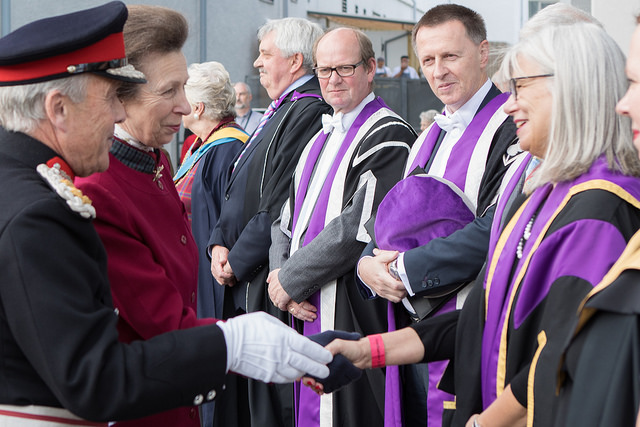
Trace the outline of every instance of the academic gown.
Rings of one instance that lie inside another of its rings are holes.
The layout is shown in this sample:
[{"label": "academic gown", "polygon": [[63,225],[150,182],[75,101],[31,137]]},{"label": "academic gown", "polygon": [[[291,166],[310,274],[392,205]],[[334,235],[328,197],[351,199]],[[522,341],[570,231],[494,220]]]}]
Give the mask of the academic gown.
[{"label": "academic gown", "polygon": [[[542,421],[554,426],[635,426],[640,399],[640,233],[636,233],[620,258],[599,284],[587,296],[581,303],[574,332],[564,343],[562,357],[544,366],[539,366],[537,374],[555,378],[556,394],[543,390],[535,390],[535,425],[542,425]],[[547,418],[539,418],[544,409],[553,415],[553,423]]]},{"label": "academic gown", "polygon": [[[216,282],[211,273],[211,261],[209,256],[207,243],[210,235],[218,220],[225,189],[228,181],[228,171],[234,159],[241,150],[248,136],[243,134],[236,135],[238,139],[228,135],[234,135],[227,130],[236,128],[228,127],[217,131],[210,135],[207,142],[211,147],[205,145],[199,148],[207,151],[200,157],[198,152],[190,154],[199,156],[192,168],[195,168],[190,189],[191,229],[198,248],[198,272],[197,313],[200,318],[212,317],[223,319],[223,308],[224,288]],[[188,174],[193,171],[186,172],[182,174]]]},{"label": "academic gown", "polygon": [[[552,354],[553,346],[569,333],[579,302],[600,280],[620,255],[627,242],[640,225],[640,181],[608,171],[602,160],[598,160],[587,173],[573,181],[560,183],[553,188],[548,184],[536,190],[517,210],[498,239],[492,235],[487,266],[475,284],[466,301],[463,309],[426,320],[413,326],[425,344],[425,361],[440,360],[449,356],[453,361],[440,386],[456,394],[455,411],[444,424],[463,426],[472,414],[481,412],[510,384],[515,397],[523,406],[527,407],[530,373],[535,373],[536,362]],[[516,258],[517,246],[534,212],[538,212],[530,230],[532,236],[524,242],[522,259]],[[616,186],[602,185],[603,181],[613,182]],[[602,246],[594,248],[593,241],[601,242]],[[439,349],[433,343],[444,343]]]},{"label": "academic gown", "polygon": [[[223,318],[223,307],[224,289],[212,276],[207,242],[210,234],[218,219],[224,190],[228,177],[228,168],[248,137],[237,124],[223,121],[212,132],[204,143],[194,150],[195,146],[189,149],[187,157],[174,177],[178,192],[190,216],[192,233],[198,249],[197,314],[199,318]],[[213,422],[214,403],[200,407],[200,417],[203,427],[211,427]]]},{"label": "academic gown", "polygon": [[8,132],[0,129],[0,261],[0,273],[0,353],[0,403],[17,405],[32,404],[66,408],[82,418],[95,421],[109,421],[135,418],[213,398],[222,389],[226,376],[226,348],[222,330],[213,325],[160,335],[148,341],[138,341],[128,344],[118,341],[118,315],[114,311],[107,273],[107,255],[91,219],[83,218],[68,205],[36,171],[36,166],[56,157],[56,153],[38,141],[20,133]]},{"label": "academic gown", "polygon": [[[307,194],[304,187],[305,168],[310,173],[318,167],[313,155],[315,140],[323,137],[323,131],[310,140],[300,160],[281,219],[273,224],[270,257],[271,269],[280,268],[279,279],[284,289],[294,301],[301,302],[307,299],[318,308],[318,317],[313,323],[304,323],[304,334],[310,334],[331,329],[360,332],[363,336],[385,331],[387,322],[387,305],[385,300],[369,301],[363,300],[355,283],[354,271],[359,255],[369,239],[364,224],[374,212],[387,191],[401,178],[402,168],[416,136],[412,128],[384,105],[379,98],[367,104],[349,130],[333,162],[334,174],[329,172],[311,218],[307,222],[297,219],[302,200]],[[304,386],[300,392],[299,425],[312,426],[340,425],[349,426],[382,426],[384,421],[384,373],[380,370],[369,370],[357,381],[334,393],[318,398]],[[363,124],[351,141],[349,136],[358,123]],[[300,227],[293,237],[300,236],[300,241],[291,240],[291,231]]]},{"label": "academic gown", "polygon": [[[437,157],[445,134],[436,123],[422,133],[412,150],[405,168],[405,176],[430,170],[436,158],[443,164],[444,178],[460,191],[469,202],[475,218],[456,231],[431,240],[413,248],[386,247],[382,249],[397,249],[404,252],[403,262],[409,283],[416,296],[409,299],[413,304],[432,307],[431,315],[454,309],[462,304],[463,298],[457,301],[454,290],[474,279],[481,269],[486,257],[494,207],[506,172],[522,153],[516,145],[515,124],[503,111],[501,107],[508,97],[492,85],[480,104],[472,122],[468,125],[448,156]],[[431,424],[437,424],[441,418],[443,402],[450,398],[435,388],[446,366],[446,362],[437,362],[429,365],[429,385],[427,418]],[[398,321],[389,325],[390,331],[409,323],[406,309],[399,304],[394,304]],[[388,212],[380,212],[377,220],[395,221],[404,227],[406,222],[396,209]],[[392,367],[387,382],[389,394],[400,387],[398,368]],[[413,388],[407,386],[407,376],[416,377],[421,373],[406,373],[403,383],[404,400],[418,399]],[[375,245],[372,241],[365,250],[363,256],[372,255]],[[400,399],[400,391],[387,395],[387,400],[394,401]],[[366,297],[372,298],[370,291],[361,282],[361,289]],[[395,415],[393,423],[398,426],[403,421],[400,415]],[[412,407],[407,406],[404,416],[406,422]],[[431,212],[424,213],[425,223],[430,219]],[[444,297],[432,298],[444,292],[450,293]],[[437,200],[439,207],[449,200]]]},{"label": "academic gown", "polygon": [[[237,165],[229,167],[230,178],[223,192],[224,197],[218,222],[209,236],[208,246],[219,245],[230,249],[228,260],[239,283],[232,287],[225,287],[225,319],[244,312],[265,311],[288,323],[287,316],[271,304],[267,291],[266,278],[268,274],[269,247],[271,243],[270,230],[271,224],[278,218],[282,205],[286,199],[294,168],[305,144],[321,128],[321,115],[332,110],[320,97],[320,88],[317,78],[313,78],[289,94],[240,158],[236,157]],[[252,425],[289,427],[293,425],[293,387],[289,384],[282,385],[266,384],[234,377],[216,410],[216,425]],[[249,397],[247,402],[247,381]]]}]

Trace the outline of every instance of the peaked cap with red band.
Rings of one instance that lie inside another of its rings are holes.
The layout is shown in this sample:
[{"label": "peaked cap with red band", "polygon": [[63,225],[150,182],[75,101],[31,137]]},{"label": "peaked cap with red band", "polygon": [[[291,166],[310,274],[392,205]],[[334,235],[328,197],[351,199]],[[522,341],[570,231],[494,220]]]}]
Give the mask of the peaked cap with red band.
[{"label": "peaked cap with red band", "polygon": [[128,15],[126,5],[119,1],[113,1],[102,6],[35,21],[20,28],[0,39],[0,86],[9,86],[33,83],[67,77],[87,72],[95,73],[109,78],[136,83],[145,83],[144,75],[127,62],[122,31]]}]

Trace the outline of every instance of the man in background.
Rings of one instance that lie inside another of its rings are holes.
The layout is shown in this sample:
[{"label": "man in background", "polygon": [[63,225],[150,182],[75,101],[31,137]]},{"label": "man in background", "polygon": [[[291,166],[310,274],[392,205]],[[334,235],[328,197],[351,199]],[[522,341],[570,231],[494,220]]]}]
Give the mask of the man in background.
[{"label": "man in background", "polygon": [[236,121],[248,134],[252,134],[257,127],[262,116],[258,113],[254,112],[251,107],[252,95],[250,86],[243,82],[238,82],[233,85],[236,93],[236,102],[235,106],[236,114]]},{"label": "man in background", "polygon": [[386,66],[384,57],[378,57],[377,60],[377,66],[375,74],[376,77],[390,77],[392,76],[390,68]]},{"label": "man in background", "polygon": [[395,67],[391,74],[395,78],[400,78],[419,79],[419,75],[415,69],[409,65],[409,57],[404,54],[401,58],[401,62],[400,66]]}]

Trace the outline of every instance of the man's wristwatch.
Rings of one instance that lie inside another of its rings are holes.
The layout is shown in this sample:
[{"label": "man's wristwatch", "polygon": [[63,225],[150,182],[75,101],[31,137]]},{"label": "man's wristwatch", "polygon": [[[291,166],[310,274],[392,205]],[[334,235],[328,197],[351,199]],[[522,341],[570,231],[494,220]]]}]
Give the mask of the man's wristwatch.
[{"label": "man's wristwatch", "polygon": [[389,262],[388,268],[389,274],[395,279],[399,281],[402,281],[397,267],[397,258],[390,263]]}]

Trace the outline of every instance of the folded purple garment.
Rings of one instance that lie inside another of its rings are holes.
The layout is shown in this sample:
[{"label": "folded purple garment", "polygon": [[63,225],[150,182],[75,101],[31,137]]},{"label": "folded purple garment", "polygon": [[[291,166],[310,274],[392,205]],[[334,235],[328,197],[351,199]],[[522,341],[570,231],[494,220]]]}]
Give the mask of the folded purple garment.
[{"label": "folded purple garment", "polygon": [[374,226],[376,244],[380,249],[406,251],[426,244],[434,238],[445,237],[462,228],[475,218],[471,203],[463,193],[453,184],[443,179],[427,175],[412,175],[398,182],[387,194],[379,205]]}]

